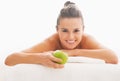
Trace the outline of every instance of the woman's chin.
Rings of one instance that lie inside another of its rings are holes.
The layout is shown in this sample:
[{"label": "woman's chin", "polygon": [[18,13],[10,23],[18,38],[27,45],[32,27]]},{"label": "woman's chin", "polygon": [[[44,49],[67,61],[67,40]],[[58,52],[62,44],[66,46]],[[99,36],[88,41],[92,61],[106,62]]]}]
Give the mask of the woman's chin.
[{"label": "woman's chin", "polygon": [[66,45],[65,47],[65,44],[63,48],[69,50],[75,49],[77,47],[74,45]]},{"label": "woman's chin", "polygon": [[69,48],[71,47],[67,47],[66,49],[71,50],[75,48],[73,47]]}]

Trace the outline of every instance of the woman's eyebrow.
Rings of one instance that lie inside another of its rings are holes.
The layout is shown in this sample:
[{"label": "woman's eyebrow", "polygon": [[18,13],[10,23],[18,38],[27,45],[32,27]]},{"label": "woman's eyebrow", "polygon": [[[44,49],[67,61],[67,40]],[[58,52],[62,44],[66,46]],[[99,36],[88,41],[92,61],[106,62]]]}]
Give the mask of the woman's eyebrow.
[{"label": "woman's eyebrow", "polygon": [[62,29],[67,29],[65,28],[59,28]]},{"label": "woman's eyebrow", "polygon": [[76,28],[73,30],[80,30],[80,28]]}]

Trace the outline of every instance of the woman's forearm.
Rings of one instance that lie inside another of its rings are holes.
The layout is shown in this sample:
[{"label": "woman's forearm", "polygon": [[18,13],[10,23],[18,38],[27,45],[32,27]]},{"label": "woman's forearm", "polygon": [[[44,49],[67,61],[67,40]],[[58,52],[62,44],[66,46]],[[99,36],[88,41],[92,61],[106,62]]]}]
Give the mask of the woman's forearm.
[{"label": "woman's forearm", "polygon": [[53,56],[51,51],[47,52],[39,53],[26,53],[24,52],[14,53],[10,55],[6,58],[5,63],[6,65],[11,66],[18,64],[38,64],[43,65],[49,67],[57,68],[61,68],[65,67],[61,64],[59,64],[57,63],[62,61],[62,60]]},{"label": "woman's forearm", "polygon": [[106,63],[110,63],[117,64],[118,62],[118,58],[114,52],[108,49],[76,49],[72,50],[62,50],[69,54],[69,56],[82,56],[94,58],[101,59],[105,61]]},{"label": "woman's forearm", "polygon": [[33,54],[28,53],[26,54],[21,52],[19,53],[14,53],[8,56],[5,61],[5,64],[11,66],[18,64],[25,63],[29,63],[27,64],[31,63],[29,64],[35,63],[36,59],[35,61],[35,55]]}]

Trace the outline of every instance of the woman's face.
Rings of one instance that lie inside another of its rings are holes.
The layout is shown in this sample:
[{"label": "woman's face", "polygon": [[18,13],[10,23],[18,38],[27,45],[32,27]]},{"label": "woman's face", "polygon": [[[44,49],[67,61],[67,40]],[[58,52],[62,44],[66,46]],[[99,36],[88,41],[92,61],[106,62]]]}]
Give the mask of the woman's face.
[{"label": "woman's face", "polygon": [[62,18],[64,19],[60,19],[57,31],[60,39],[61,44],[64,49],[73,49],[80,43],[82,38],[84,28],[83,30],[83,23],[81,19],[82,18]]}]

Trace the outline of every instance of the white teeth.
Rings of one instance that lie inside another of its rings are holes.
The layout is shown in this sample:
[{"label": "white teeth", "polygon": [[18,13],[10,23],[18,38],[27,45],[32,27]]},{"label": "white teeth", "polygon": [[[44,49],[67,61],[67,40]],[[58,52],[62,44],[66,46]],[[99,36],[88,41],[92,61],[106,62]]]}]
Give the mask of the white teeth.
[{"label": "white teeth", "polygon": [[69,43],[74,43],[76,41],[66,41]]}]

